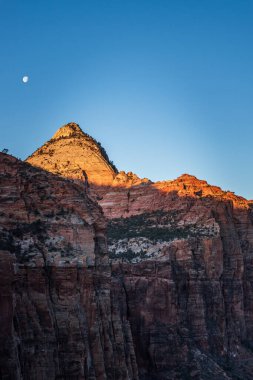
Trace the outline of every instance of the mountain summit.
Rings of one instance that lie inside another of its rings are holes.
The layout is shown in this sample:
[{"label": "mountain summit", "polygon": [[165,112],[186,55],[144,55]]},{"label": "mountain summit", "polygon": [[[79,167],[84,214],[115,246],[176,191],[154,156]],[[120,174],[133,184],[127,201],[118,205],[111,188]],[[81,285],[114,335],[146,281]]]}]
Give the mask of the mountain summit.
[{"label": "mountain summit", "polygon": [[58,129],[51,139],[33,153],[33,154],[25,160],[33,165],[53,173],[76,180],[81,180],[88,179],[91,185],[102,186],[110,185],[117,174],[117,169],[109,159],[105,150],[100,143],[87,134],[83,132],[79,125],[73,122],[71,122]]},{"label": "mountain summit", "polygon": [[164,181],[153,183],[148,178],[140,178],[135,174],[131,172],[118,171],[104,149],[101,144],[89,135],[83,132],[78,124],[71,122],[58,129],[51,139],[33,153],[26,161],[33,165],[55,174],[84,183],[88,180],[90,188],[90,195],[95,195],[95,199],[98,200],[105,214],[109,219],[124,216],[124,217],[151,211],[162,208],[169,204],[169,209],[171,206],[166,197],[176,192],[183,197],[209,197],[218,198],[232,202],[235,207],[249,208],[249,202],[244,199],[228,191],[224,191],[218,187],[209,185],[206,181],[202,181],[193,176],[186,174],[183,175],[173,181]]},{"label": "mountain summit", "polygon": [[53,135],[52,139],[58,139],[64,137],[78,136],[82,137],[87,134],[85,134],[77,123],[71,122],[67,124],[58,129],[54,135]]}]

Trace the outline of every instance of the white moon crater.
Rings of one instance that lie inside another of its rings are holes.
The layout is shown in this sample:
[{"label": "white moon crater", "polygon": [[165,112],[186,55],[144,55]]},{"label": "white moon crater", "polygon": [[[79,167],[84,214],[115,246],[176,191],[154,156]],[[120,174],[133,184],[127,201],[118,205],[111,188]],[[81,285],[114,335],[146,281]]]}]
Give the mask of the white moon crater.
[{"label": "white moon crater", "polygon": [[24,82],[22,83],[27,83],[29,81],[29,77],[27,76],[23,76],[22,81]]}]

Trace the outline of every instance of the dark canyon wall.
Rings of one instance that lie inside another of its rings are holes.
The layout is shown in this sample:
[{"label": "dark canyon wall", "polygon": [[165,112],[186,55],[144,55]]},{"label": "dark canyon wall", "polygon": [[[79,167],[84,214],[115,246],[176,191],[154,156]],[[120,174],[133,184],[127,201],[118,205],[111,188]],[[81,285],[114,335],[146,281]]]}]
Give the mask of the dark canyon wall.
[{"label": "dark canyon wall", "polygon": [[1,226],[0,279],[1,288],[0,297],[0,375],[2,379],[105,379],[109,378],[134,379],[138,378],[130,326],[126,316],[125,294],[112,277],[107,255],[105,235],[105,222],[100,208],[90,200],[77,185],[32,167],[6,155],[0,154],[1,180],[0,208]]}]

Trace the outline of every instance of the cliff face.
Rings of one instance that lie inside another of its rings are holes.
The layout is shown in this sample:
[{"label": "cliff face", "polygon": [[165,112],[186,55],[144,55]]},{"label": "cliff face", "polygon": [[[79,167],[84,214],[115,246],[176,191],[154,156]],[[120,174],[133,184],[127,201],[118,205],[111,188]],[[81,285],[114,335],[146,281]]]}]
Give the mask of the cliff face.
[{"label": "cliff face", "polygon": [[[78,379],[137,378],[137,371],[129,324],[126,318],[124,295],[118,281],[112,278],[108,261],[105,234],[105,222],[100,207],[91,201],[78,185],[33,167],[4,154],[0,154],[1,189],[0,196],[0,217],[1,221],[0,238],[0,314],[1,318],[0,337],[0,379]],[[117,297],[121,300],[115,303]]]},{"label": "cliff face", "polygon": [[127,296],[129,317],[136,351],[136,355],[140,377],[146,379],[253,379],[253,331],[252,327],[253,295],[252,279],[253,267],[253,214],[250,202],[229,192],[225,192],[191,176],[185,175],[174,181],[137,186],[129,189],[113,189],[104,198],[101,203],[107,216],[111,218],[108,227],[109,254],[113,265],[113,273],[124,273],[124,284]]},{"label": "cliff face", "polygon": [[121,185],[112,187],[110,189],[99,202],[103,209],[105,215],[108,219],[123,218],[151,211],[162,210],[167,211],[184,209],[186,204],[190,199],[192,204],[202,205],[202,199],[209,199],[211,205],[213,200],[218,200],[226,202],[232,202],[235,208],[250,208],[250,203],[242,197],[236,196],[233,192],[225,191],[218,187],[209,185],[206,181],[200,180],[193,176],[185,174],[175,180],[152,183],[145,180],[142,180],[130,186]]},{"label": "cliff face", "polygon": [[[251,202],[191,176],[184,175],[175,180],[153,183],[134,174],[108,170],[109,160],[101,170],[101,159],[97,167],[97,152],[87,147],[90,142],[76,126],[67,125],[58,131],[52,140],[27,159],[33,164],[56,174],[53,163],[57,162],[57,176],[2,155],[2,183],[1,239],[3,243],[1,255],[2,313],[4,322],[0,334],[4,343],[1,355],[2,374],[7,378],[23,378],[96,379],[129,379],[152,380],[185,379],[253,379],[253,215]],[[106,223],[98,205],[89,198],[94,192],[99,194],[99,202],[107,219]],[[93,183],[88,189],[86,178]],[[84,169],[87,177],[81,176]],[[105,237],[107,228],[108,246]],[[65,161],[68,154],[70,162]]]}]

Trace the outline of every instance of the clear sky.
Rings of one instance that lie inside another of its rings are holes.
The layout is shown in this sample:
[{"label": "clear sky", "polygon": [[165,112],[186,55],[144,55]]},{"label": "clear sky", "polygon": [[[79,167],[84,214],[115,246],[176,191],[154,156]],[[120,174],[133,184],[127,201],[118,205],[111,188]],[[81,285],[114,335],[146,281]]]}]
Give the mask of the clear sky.
[{"label": "clear sky", "polygon": [[[192,174],[211,183],[251,199],[253,194],[253,0],[18,0],[0,0],[0,149],[7,147],[14,156],[24,158],[49,139],[60,126],[71,121],[79,123],[83,130],[100,141],[119,170],[133,171],[140,176],[156,180],[173,179],[184,173]],[[24,84],[21,77],[27,74],[30,78],[28,83]]]}]

